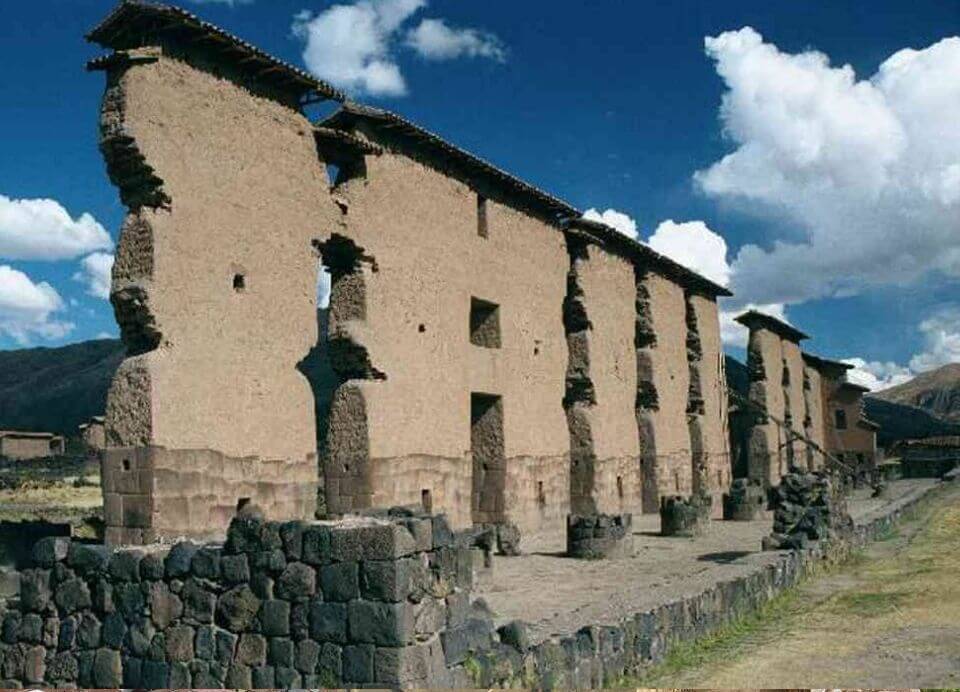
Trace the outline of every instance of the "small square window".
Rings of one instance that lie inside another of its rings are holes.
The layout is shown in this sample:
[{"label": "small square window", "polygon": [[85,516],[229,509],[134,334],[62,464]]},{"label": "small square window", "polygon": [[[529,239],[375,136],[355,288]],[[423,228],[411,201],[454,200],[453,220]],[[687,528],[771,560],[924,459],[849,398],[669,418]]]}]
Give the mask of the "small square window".
[{"label": "small square window", "polygon": [[836,409],[835,414],[835,427],[840,430],[843,430],[847,428],[847,424],[846,411],[843,409]]},{"label": "small square window", "polygon": [[469,323],[470,329],[470,342],[475,345],[486,348],[501,348],[501,339],[499,313],[499,308],[497,304],[476,298],[471,298],[470,317]]}]

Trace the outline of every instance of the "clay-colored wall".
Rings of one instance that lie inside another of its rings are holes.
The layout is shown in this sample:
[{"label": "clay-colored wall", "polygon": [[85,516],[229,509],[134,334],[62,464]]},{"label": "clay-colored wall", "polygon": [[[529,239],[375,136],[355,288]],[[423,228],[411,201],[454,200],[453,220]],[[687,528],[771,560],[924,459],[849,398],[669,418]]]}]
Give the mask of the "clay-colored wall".
[{"label": "clay-colored wall", "polygon": [[[545,531],[562,532],[569,499],[569,438],[562,404],[567,356],[562,309],[569,263],[563,236],[557,229],[490,199],[487,203],[488,238],[477,235],[477,194],[464,184],[401,155],[366,156],[366,177],[337,186],[335,193],[347,207],[341,230],[376,261],[376,271],[366,271],[366,318],[343,325],[367,350],[370,361],[387,379],[362,383],[366,404],[374,506],[419,503],[422,489],[431,489],[434,511],[446,511],[457,527],[470,525],[471,481],[470,393],[478,392],[502,396],[507,476],[503,509],[506,519],[519,525],[527,537]],[[471,296],[500,305],[501,349],[482,348],[469,343],[469,320]],[[543,485],[543,503],[538,500],[539,483]]]},{"label": "clay-colored wall", "polygon": [[[781,345],[784,363],[789,370],[789,384],[784,385],[784,398],[785,406],[783,414],[779,416],[781,420],[786,420],[786,411],[790,412],[792,430],[799,435],[804,436],[804,420],[806,413],[803,384],[804,365],[800,348],[797,343],[786,339],[781,339]],[[793,451],[794,464],[801,468],[805,468],[807,462],[806,445],[801,438],[795,438],[789,444]],[[786,448],[783,453],[786,459]]]},{"label": "clay-colored wall", "polygon": [[[858,425],[862,411],[862,395],[859,391],[832,386],[830,393],[828,403],[825,413],[827,446],[829,451],[834,453],[853,452],[863,452],[874,453],[876,449],[876,433]],[[846,413],[847,429],[841,430],[836,427],[835,413],[836,409],[843,409]]]},{"label": "clay-colored wall", "polygon": [[[766,329],[751,329],[748,348],[748,366],[753,370],[753,360],[759,358],[762,364],[763,379],[750,381],[750,398],[762,405],[771,415],[783,420],[785,402],[782,384],[783,370],[783,352],[780,336]],[[756,425],[750,430],[748,471],[750,476],[771,485],[777,485],[781,476],[786,470],[784,455],[781,446],[784,437],[781,428],[771,420],[764,424]]]},{"label": "clay-colored wall", "polygon": [[15,460],[25,460],[48,457],[63,453],[63,440],[59,438],[46,438],[3,436],[0,440],[0,456]]},{"label": "clay-colored wall", "polygon": [[653,378],[658,398],[658,410],[647,413],[654,428],[656,448],[657,479],[660,495],[689,495],[692,491],[692,474],[690,440],[686,419],[689,383],[689,370],[686,345],[685,298],[683,287],[650,270],[643,281],[648,291],[651,315],[657,341],[655,347],[650,350]]},{"label": "clay-colored wall", "polygon": [[[327,194],[327,177],[317,154],[311,123],[298,111],[166,54],[155,61],[110,73],[101,121],[105,155],[114,180],[125,175],[130,158],[111,153],[126,140],[160,181],[168,205],[134,206],[121,231],[113,275],[112,298],[127,346],[145,352],[123,361],[108,395],[106,430],[108,446],[115,448],[157,446],[173,450],[212,450],[233,459],[283,460],[315,469],[316,443],[313,396],[297,365],[316,343],[316,257],[310,240],[336,222],[336,209]],[[238,498],[213,495],[197,502],[236,504]],[[301,505],[294,515],[271,518],[306,518],[313,514],[312,506]],[[262,504],[269,517],[276,504],[264,497]],[[129,183],[120,182],[121,194],[130,202]],[[235,289],[235,275],[243,275],[243,289]]]},{"label": "clay-colored wall", "polygon": [[[577,263],[578,284],[583,292],[583,300],[592,329],[588,330],[589,374],[596,397],[596,404],[589,408],[590,429],[596,461],[594,489],[597,511],[604,513],[640,512],[639,438],[634,410],[637,384],[636,352],[634,342],[636,310],[634,269],[631,263],[594,245],[587,246],[588,259]],[[618,477],[623,491],[622,498],[618,491]]]},{"label": "clay-colored wall", "polygon": [[698,365],[700,376],[701,392],[704,402],[704,410],[702,426],[707,457],[709,488],[713,498],[713,512],[715,517],[722,517],[722,496],[729,488],[732,478],[732,469],[729,452],[728,405],[725,386],[724,363],[717,301],[694,293],[689,297],[695,313],[702,354]]},{"label": "clay-colored wall", "polygon": [[[809,366],[805,366],[804,371],[806,379],[804,391],[804,398],[806,409],[806,436],[823,449],[827,450],[826,439],[826,422],[825,417],[827,413],[824,407],[823,392],[823,378],[816,368]],[[822,453],[811,450],[805,453],[807,458],[812,461],[814,470],[819,470],[825,467],[826,462]]]},{"label": "clay-colored wall", "polygon": [[105,427],[103,422],[92,422],[82,427],[81,434],[82,439],[85,445],[91,449],[96,450],[102,450],[105,446]]}]

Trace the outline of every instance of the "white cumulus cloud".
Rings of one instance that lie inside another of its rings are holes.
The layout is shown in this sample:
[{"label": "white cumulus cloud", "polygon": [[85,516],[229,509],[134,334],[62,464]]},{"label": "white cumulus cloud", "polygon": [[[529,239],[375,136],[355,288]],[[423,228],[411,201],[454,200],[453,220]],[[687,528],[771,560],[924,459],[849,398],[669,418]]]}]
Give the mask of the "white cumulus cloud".
[{"label": "white cumulus cloud", "polygon": [[359,0],[351,4],[336,4],[319,13],[301,12],[294,18],[293,33],[305,42],[303,58],[308,69],[317,76],[353,94],[379,96],[404,96],[407,92],[407,86],[397,60],[398,48],[404,46],[431,60],[446,60],[463,56],[488,58],[503,62],[506,50],[494,35],[474,29],[449,27],[442,19],[424,19],[412,30],[406,26],[416,13],[426,7],[427,0]]},{"label": "white cumulus cloud", "polygon": [[892,362],[866,361],[861,358],[847,358],[842,361],[853,366],[847,373],[847,380],[865,387],[872,391],[879,391],[908,381],[914,377],[914,373],[909,369]]},{"label": "white cumulus cloud", "polygon": [[775,303],[769,304],[737,304],[728,299],[721,298],[719,302],[721,307],[719,316],[720,322],[721,338],[724,344],[744,348],[748,346],[749,332],[747,327],[735,321],[737,316],[751,309],[769,315],[789,324],[784,305]]},{"label": "white cumulus cloud", "polygon": [[677,223],[672,220],[667,220],[660,223],[647,242],[652,249],[695,271],[714,282],[724,286],[730,284],[731,270],[727,260],[727,245],[723,237],[713,231],[702,221],[693,221]]},{"label": "white cumulus cloud", "polygon": [[108,299],[110,295],[111,283],[111,273],[114,262],[114,255],[105,253],[94,253],[81,260],[81,270],[73,275],[73,279],[85,283],[89,295],[103,299]]},{"label": "white cumulus cloud", "polygon": [[592,221],[605,224],[616,230],[622,234],[635,240],[638,240],[638,230],[637,225],[634,219],[625,213],[612,209],[608,209],[602,212],[594,208],[590,208],[583,213],[583,218]]},{"label": "white cumulus cloud", "polygon": [[95,251],[112,248],[112,243],[109,234],[91,214],[85,213],[74,220],[60,203],[51,199],[13,199],[0,194],[0,257],[12,260],[52,261],[70,259]]},{"label": "white cumulus cloud", "polygon": [[75,327],[72,323],[56,319],[54,314],[64,310],[64,303],[57,291],[49,284],[45,282],[35,283],[24,273],[6,265],[0,265],[0,335],[6,334],[20,344],[28,344],[34,336],[46,339],[62,338]]},{"label": "white cumulus cloud", "polygon": [[872,285],[910,283],[933,269],[960,277],[960,129],[956,125],[960,117],[960,38],[948,38],[921,50],[902,50],[886,59],[869,79],[858,79],[851,66],[833,66],[822,52],[784,53],[747,27],[705,39],[705,47],[727,89],[719,112],[726,137],[735,145],[734,151],[695,175],[696,184],[708,195],[738,201],[778,223],[792,228],[765,246],[745,245],[733,261],[733,289],[742,299],[760,302],[798,303],[815,298],[855,294]]},{"label": "white cumulus cloud", "polygon": [[446,60],[461,57],[484,57],[503,63],[506,58],[505,48],[497,37],[491,34],[474,29],[463,29],[451,28],[441,19],[423,19],[419,25],[408,33],[407,44],[423,57],[433,60]]}]

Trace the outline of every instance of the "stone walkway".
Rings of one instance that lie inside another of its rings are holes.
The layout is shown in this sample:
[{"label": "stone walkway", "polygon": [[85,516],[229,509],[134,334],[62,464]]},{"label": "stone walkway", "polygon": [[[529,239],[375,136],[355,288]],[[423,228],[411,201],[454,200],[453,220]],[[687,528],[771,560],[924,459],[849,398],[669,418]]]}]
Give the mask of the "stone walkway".
[{"label": "stone walkway", "polygon": [[[583,561],[564,558],[562,545],[552,545],[542,552],[516,557],[496,557],[492,577],[474,594],[485,599],[495,613],[498,625],[518,618],[531,624],[531,638],[535,643],[554,635],[568,635],[586,625],[612,624],[629,614],[640,612],[682,596],[699,593],[718,581],[731,579],[776,561],[779,553],[760,551],[761,538],[771,530],[771,518],[750,522],[712,521],[707,534],[697,539],[660,537],[658,515],[643,515],[634,517],[634,558],[608,561]],[[931,479],[912,479],[889,483],[887,499],[871,499],[869,490],[856,491],[848,500],[854,521],[861,523],[932,488],[938,481]]]}]

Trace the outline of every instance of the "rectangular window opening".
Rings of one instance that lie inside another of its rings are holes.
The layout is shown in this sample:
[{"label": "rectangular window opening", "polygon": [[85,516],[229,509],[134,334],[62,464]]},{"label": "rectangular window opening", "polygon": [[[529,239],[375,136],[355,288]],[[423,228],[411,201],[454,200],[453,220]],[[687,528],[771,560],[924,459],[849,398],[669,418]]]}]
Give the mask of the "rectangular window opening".
[{"label": "rectangular window opening", "polygon": [[841,430],[845,430],[847,427],[846,411],[843,409],[836,409],[835,414],[835,425],[837,429]]},{"label": "rectangular window opening", "polygon": [[487,238],[489,233],[488,228],[487,205],[487,199],[481,195],[477,195],[477,232],[480,237]]},{"label": "rectangular window opening", "polygon": [[617,476],[616,480],[616,484],[617,488],[618,498],[622,500],[624,497],[624,489],[623,480],[622,476]]},{"label": "rectangular window opening", "polygon": [[425,512],[429,514],[433,512],[433,506],[431,490],[429,489],[421,489],[421,504]]},{"label": "rectangular window opening", "polygon": [[474,345],[486,348],[501,348],[501,338],[499,312],[499,305],[473,297],[471,299],[469,324],[470,328],[470,342]]},{"label": "rectangular window opening", "polygon": [[537,496],[538,504],[541,508],[546,506],[546,498],[544,490],[543,481],[537,481]]},{"label": "rectangular window opening", "polygon": [[472,511],[474,524],[499,523],[504,516],[505,504],[505,481],[506,475],[503,430],[503,409],[501,396],[481,393],[471,393],[471,421],[472,491]]}]

